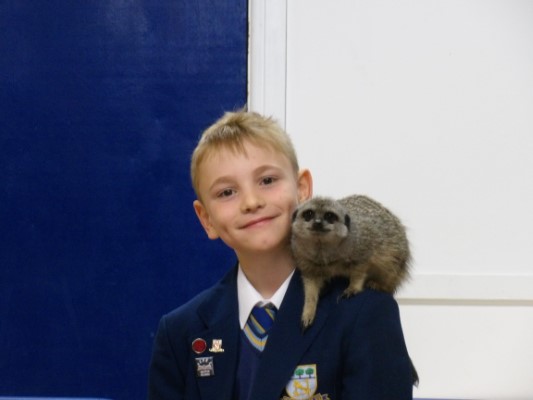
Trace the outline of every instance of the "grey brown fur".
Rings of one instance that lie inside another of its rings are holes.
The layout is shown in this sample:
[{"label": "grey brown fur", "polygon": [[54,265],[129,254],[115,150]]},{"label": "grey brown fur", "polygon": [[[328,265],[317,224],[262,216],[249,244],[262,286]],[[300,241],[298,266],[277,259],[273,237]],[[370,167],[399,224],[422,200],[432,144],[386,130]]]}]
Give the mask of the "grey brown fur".
[{"label": "grey brown fur", "polygon": [[339,200],[323,197],[317,197],[307,201],[298,207],[293,217],[291,245],[297,268],[301,271],[305,295],[302,323],[304,329],[311,325],[315,317],[316,309],[321,289],[332,277],[346,277],[350,281],[344,292],[344,296],[353,296],[367,287],[385,292],[394,293],[408,275],[410,256],[409,244],[404,227],[398,218],[377,201],[362,195],[353,195]]}]

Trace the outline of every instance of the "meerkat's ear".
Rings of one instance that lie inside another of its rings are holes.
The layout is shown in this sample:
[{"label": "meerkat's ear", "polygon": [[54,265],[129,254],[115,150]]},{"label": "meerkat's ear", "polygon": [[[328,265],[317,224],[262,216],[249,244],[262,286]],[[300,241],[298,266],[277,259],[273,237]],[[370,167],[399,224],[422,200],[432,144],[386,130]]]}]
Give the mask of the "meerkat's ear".
[{"label": "meerkat's ear", "polygon": [[344,220],[345,220],[344,222],[348,229],[349,231],[350,229],[351,219],[349,215],[347,214],[346,213]]},{"label": "meerkat's ear", "polygon": [[293,213],[292,216],[292,221],[293,223],[296,219],[298,212],[297,208]]}]

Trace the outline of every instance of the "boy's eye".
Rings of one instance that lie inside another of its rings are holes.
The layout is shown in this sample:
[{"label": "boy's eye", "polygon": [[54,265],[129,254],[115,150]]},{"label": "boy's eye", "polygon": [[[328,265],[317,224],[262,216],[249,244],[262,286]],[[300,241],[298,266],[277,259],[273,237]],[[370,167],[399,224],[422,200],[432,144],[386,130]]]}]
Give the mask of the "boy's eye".
[{"label": "boy's eye", "polygon": [[266,177],[262,178],[261,183],[264,185],[269,185],[275,182],[275,178],[270,176],[268,177]]},{"label": "boy's eye", "polygon": [[225,189],[221,191],[217,194],[217,197],[221,198],[226,197],[228,197],[234,194],[234,190],[232,189]]}]

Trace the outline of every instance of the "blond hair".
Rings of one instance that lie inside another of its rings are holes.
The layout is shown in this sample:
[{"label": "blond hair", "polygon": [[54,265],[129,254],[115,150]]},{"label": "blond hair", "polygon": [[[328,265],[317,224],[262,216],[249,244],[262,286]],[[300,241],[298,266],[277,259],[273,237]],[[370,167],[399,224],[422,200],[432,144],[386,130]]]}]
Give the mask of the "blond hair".
[{"label": "blond hair", "polygon": [[221,149],[228,149],[235,153],[245,153],[244,143],[248,142],[257,146],[264,146],[287,157],[297,175],[299,168],[296,153],[289,137],[286,133],[273,118],[263,116],[255,112],[238,111],[236,112],[227,112],[218,120],[204,131],[192,155],[190,171],[192,184],[198,198],[200,199],[199,190],[200,175],[199,170],[203,161]]}]

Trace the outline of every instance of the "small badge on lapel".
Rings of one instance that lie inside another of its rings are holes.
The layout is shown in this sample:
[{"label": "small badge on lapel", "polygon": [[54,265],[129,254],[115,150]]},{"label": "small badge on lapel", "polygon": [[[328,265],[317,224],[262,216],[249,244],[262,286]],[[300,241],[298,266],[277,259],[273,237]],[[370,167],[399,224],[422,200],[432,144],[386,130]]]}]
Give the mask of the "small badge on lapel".
[{"label": "small badge on lapel", "polygon": [[285,389],[290,399],[300,400],[313,398],[318,386],[317,375],[317,368],[316,364],[307,364],[305,365],[298,365],[295,370]]},{"label": "small badge on lapel", "polygon": [[215,353],[219,353],[224,352],[224,349],[222,347],[222,340],[220,339],[213,339],[212,342],[212,347],[208,350],[211,352]]},{"label": "small badge on lapel", "polygon": [[214,374],[214,366],[213,357],[199,357],[195,359],[197,376],[200,377],[204,377],[213,376]]},{"label": "small badge on lapel", "polygon": [[206,350],[207,346],[207,344],[205,340],[200,338],[196,338],[192,343],[192,347],[193,351],[197,354],[201,354],[202,353]]}]

